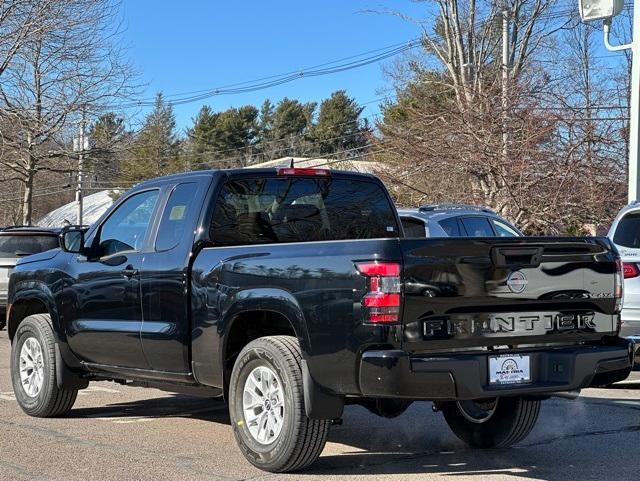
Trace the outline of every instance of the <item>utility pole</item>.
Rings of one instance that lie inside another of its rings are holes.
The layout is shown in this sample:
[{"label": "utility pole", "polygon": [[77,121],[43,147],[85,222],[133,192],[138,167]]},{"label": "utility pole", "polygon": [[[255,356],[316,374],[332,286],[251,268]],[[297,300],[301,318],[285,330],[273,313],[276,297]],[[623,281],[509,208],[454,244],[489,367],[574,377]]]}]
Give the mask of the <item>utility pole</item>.
[{"label": "utility pole", "polygon": [[78,152],[78,162],[77,183],[75,197],[77,208],[77,225],[83,225],[83,206],[82,191],[83,181],[84,159],[84,154],[85,150],[88,150],[88,140],[85,135],[85,125],[86,121],[84,112],[83,112],[79,127],[79,133],[78,137],[74,138],[74,151]]},{"label": "utility pole", "polygon": [[501,84],[502,92],[502,155],[504,163],[508,161],[509,127],[508,109],[509,105],[508,91],[509,75],[509,13],[505,2],[502,12],[502,86]]}]

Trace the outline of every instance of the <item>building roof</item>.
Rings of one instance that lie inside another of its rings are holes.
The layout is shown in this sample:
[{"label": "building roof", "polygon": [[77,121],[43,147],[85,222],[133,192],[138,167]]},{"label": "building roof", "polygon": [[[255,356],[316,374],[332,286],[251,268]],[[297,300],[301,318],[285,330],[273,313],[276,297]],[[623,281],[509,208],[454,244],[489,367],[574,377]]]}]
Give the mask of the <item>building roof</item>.
[{"label": "building roof", "polygon": [[[114,201],[109,190],[105,190],[83,197],[83,223],[87,225],[93,224],[112,205]],[[66,225],[77,223],[77,203],[73,201],[58,208],[48,213],[37,222],[37,226],[50,227],[63,227]]]},{"label": "building roof", "polygon": [[248,168],[273,168],[290,167],[293,159],[294,167],[303,168],[321,168],[351,171],[372,174],[385,170],[385,165],[379,162],[359,160],[320,158],[294,157],[284,157],[277,159],[268,161],[248,166]]}]

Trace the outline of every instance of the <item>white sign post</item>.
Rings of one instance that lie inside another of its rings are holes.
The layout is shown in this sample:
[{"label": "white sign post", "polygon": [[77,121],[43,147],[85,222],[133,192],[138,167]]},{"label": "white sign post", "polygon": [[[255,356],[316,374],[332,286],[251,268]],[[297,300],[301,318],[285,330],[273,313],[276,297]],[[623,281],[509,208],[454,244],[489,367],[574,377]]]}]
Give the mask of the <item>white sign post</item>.
[{"label": "white sign post", "polygon": [[628,172],[628,199],[629,203],[640,199],[640,186],[638,182],[638,174],[640,158],[640,141],[640,51],[640,5],[634,3],[632,32],[633,38],[631,43],[623,45],[611,45],[610,40],[610,28],[612,19],[622,11],[624,0],[579,0],[580,14],[583,21],[587,22],[602,20],[604,24],[604,43],[607,49],[614,52],[628,49],[632,49],[632,64],[629,135]]}]

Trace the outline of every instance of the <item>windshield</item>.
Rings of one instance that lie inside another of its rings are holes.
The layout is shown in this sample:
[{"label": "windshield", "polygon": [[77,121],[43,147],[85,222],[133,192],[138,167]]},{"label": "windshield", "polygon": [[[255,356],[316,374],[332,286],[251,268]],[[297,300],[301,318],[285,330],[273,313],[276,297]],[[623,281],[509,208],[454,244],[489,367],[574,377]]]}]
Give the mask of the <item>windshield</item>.
[{"label": "windshield", "polygon": [[0,258],[12,258],[25,256],[45,251],[59,247],[57,236],[51,235],[0,235]]}]

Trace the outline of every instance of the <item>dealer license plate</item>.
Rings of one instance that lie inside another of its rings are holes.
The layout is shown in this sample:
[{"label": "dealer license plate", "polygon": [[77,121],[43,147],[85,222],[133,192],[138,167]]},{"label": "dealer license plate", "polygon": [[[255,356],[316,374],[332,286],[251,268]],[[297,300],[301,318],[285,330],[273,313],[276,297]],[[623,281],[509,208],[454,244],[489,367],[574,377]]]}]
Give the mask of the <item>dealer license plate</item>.
[{"label": "dealer license plate", "polygon": [[489,380],[490,384],[498,385],[507,384],[521,384],[531,382],[530,367],[530,355],[501,355],[499,356],[489,356]]}]

